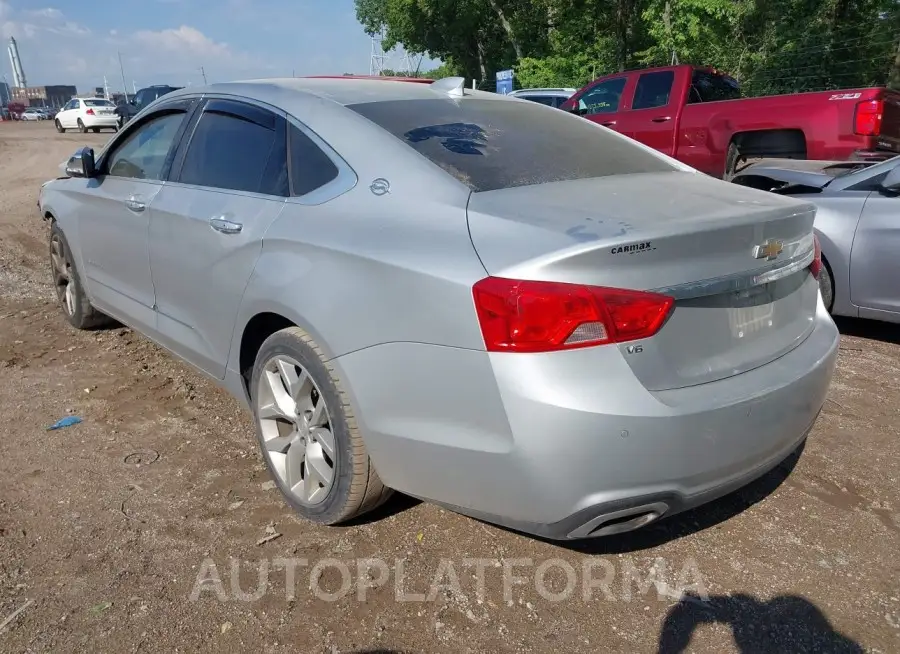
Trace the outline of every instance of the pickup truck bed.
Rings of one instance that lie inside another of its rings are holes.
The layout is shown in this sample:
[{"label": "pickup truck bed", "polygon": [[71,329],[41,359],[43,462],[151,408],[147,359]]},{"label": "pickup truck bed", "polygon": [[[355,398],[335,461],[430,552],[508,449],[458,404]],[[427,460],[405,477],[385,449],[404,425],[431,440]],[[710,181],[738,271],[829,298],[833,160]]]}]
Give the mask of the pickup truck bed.
[{"label": "pickup truck bed", "polygon": [[561,107],[629,136],[710,175],[729,178],[743,159],[768,157],[823,160],[878,159],[900,154],[900,93],[882,88],[866,88],[750,98],[741,98],[737,81],[713,69],[682,65],[671,67],[629,71],[600,78],[579,91]]}]

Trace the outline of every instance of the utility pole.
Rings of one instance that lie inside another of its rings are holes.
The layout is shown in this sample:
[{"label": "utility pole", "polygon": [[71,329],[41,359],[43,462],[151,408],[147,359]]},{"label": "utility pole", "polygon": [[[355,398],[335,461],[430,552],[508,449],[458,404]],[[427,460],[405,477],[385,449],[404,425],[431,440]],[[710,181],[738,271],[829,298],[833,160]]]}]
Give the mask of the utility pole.
[{"label": "utility pole", "polygon": [[207,83],[207,79],[205,73],[204,67],[202,66],[201,65],[200,70],[205,86]]},{"label": "utility pole", "polygon": [[118,52],[118,57],[120,65],[120,70],[122,78],[123,86],[123,90],[125,94],[125,98],[126,102],[128,101],[127,94],[127,84],[122,61],[121,52]]}]

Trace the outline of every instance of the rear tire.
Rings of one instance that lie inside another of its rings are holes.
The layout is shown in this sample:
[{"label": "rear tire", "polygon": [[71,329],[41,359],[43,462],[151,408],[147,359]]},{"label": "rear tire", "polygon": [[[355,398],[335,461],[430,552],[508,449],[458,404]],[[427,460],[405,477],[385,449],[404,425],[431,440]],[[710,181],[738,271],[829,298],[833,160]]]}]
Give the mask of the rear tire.
[{"label": "rear tire", "polygon": [[731,181],[736,172],[736,169],[742,158],[738,145],[733,140],[729,146],[726,157],[726,162],[725,171],[723,177],[724,181]]},{"label": "rear tire", "polygon": [[824,304],[828,312],[832,312],[834,301],[834,284],[832,275],[829,267],[823,258],[821,269],[817,279]]},{"label": "rear tire", "polygon": [[59,119],[55,120],[55,124],[56,130],[60,133],[65,133],[66,129],[62,126],[59,120],[57,120]]},{"label": "rear tire", "polygon": [[51,276],[60,306],[69,323],[75,328],[84,330],[99,327],[112,322],[110,318],[95,309],[90,303],[85,293],[70,250],[64,235],[55,220],[51,223],[50,240],[50,260]]},{"label": "rear tire", "polygon": [[348,521],[377,507],[393,494],[381,481],[367,452],[347,394],[334,368],[327,364],[322,350],[309,335],[297,327],[289,327],[276,332],[264,341],[257,354],[250,381],[250,395],[260,448],[271,475],[290,505],[304,518],[320,524],[331,525]]},{"label": "rear tire", "polygon": [[94,127],[95,128],[91,128],[92,132],[94,133],[98,133],[100,132],[100,128]]},{"label": "rear tire", "polygon": [[78,129],[79,129],[81,133],[87,133],[88,129],[81,119],[79,118],[77,121]]}]

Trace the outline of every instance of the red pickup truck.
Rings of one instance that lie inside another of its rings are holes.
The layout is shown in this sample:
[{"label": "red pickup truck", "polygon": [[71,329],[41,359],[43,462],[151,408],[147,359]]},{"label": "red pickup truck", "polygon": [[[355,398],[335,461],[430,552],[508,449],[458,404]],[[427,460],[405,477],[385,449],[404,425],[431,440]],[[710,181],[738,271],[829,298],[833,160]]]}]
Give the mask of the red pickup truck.
[{"label": "red pickup truck", "polygon": [[748,98],[742,98],[738,81],[714,69],[687,65],[668,67],[628,71],[599,78],[576,93],[561,108],[618,131],[710,175],[729,178],[743,159],[768,157],[825,160],[880,159],[900,153],[900,94],[880,87]]}]

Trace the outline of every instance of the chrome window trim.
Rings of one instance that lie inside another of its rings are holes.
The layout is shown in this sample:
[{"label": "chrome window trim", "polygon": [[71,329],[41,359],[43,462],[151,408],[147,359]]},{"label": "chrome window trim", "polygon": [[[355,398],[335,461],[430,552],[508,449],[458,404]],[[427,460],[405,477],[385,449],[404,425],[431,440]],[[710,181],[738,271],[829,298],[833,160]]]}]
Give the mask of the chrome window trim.
[{"label": "chrome window trim", "polygon": [[799,254],[779,262],[775,262],[764,268],[751,271],[727,275],[696,282],[687,283],[658,288],[650,291],[671,297],[677,300],[683,300],[740,291],[767,284],[790,276],[808,267],[813,262],[815,255],[814,249],[810,248]]},{"label": "chrome window trim", "polygon": [[[285,199],[287,203],[311,206],[323,204],[336,198],[353,189],[358,184],[358,176],[351,166],[326,142],[317,134],[298,119],[288,114],[286,118],[289,124],[295,127],[310,139],[332,162],[338,170],[338,175],[331,181],[302,196],[292,196]],[[288,152],[288,159],[292,154]]]}]

